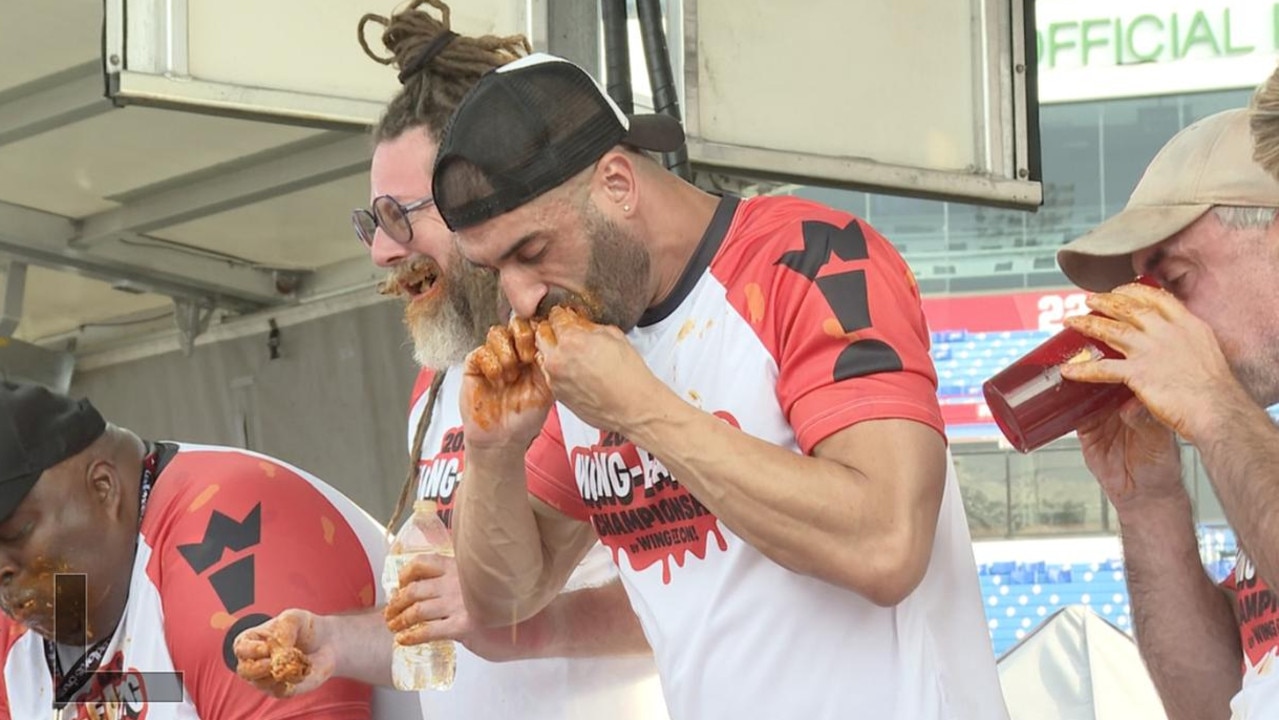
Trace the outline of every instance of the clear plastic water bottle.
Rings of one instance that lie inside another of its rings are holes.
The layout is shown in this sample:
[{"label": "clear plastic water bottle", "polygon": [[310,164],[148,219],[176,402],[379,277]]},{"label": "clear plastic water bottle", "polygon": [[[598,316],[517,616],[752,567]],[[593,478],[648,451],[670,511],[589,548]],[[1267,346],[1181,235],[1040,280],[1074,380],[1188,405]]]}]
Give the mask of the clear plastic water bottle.
[{"label": "clear plastic water bottle", "polygon": [[[399,588],[400,569],[421,554],[453,557],[454,553],[449,532],[438,516],[435,501],[422,500],[414,503],[413,513],[394,538],[384,564],[382,583],[388,597]],[[417,691],[427,689],[448,690],[454,682],[456,648],[453,640],[438,640],[423,644],[404,646],[396,643],[393,652],[392,675],[396,689],[407,691]]]}]

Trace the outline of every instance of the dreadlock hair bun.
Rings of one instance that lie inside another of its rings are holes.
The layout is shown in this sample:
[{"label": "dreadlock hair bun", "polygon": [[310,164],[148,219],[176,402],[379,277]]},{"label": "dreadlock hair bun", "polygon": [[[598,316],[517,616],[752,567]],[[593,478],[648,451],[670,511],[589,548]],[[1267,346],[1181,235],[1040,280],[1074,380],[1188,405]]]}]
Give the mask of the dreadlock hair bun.
[{"label": "dreadlock hair bun", "polygon": [[[388,105],[374,132],[376,142],[394,139],[410,128],[424,126],[435,140],[440,137],[449,118],[461,100],[482,75],[530,53],[532,47],[524,35],[474,37],[459,35],[446,40],[440,40],[451,32],[450,7],[440,0],[412,0],[406,8],[387,17],[371,13],[362,16],[357,26],[357,38],[364,52],[376,62],[396,67],[403,74],[401,89]],[[365,30],[370,22],[382,25],[381,43],[388,54],[380,55],[370,47]],[[429,47],[438,41],[442,46],[425,62],[420,62]],[[427,6],[440,12],[438,19],[422,7]]]}]

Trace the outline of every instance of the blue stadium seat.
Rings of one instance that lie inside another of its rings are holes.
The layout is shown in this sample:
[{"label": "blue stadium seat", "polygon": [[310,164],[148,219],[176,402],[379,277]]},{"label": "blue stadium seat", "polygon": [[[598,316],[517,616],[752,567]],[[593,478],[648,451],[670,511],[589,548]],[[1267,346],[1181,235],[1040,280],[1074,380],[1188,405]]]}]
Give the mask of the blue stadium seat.
[{"label": "blue stadium seat", "polygon": [[1042,561],[1018,563],[1000,562],[978,567],[979,579],[991,640],[996,653],[1000,654],[1031,632],[1043,620],[1061,607],[1077,604],[1086,605],[1123,630],[1131,632],[1129,601],[1119,560],[1093,564],[1051,565]]}]

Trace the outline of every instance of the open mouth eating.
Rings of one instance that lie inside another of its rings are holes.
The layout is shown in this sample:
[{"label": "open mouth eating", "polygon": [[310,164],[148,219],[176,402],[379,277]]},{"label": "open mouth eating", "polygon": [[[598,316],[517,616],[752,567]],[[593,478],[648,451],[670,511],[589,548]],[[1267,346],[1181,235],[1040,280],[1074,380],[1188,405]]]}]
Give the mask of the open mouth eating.
[{"label": "open mouth eating", "polygon": [[436,286],[442,274],[438,265],[432,260],[425,258],[415,258],[395,268],[382,283],[379,290],[383,295],[399,296],[411,300],[429,294]]}]

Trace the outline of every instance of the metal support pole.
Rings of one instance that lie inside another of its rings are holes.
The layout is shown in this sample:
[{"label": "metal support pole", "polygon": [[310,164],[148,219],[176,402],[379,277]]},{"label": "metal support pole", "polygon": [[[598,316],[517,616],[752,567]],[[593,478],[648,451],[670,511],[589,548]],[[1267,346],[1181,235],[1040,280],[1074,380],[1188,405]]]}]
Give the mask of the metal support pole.
[{"label": "metal support pole", "polygon": [[601,0],[601,11],[607,84],[606,88],[608,94],[624,113],[630,114],[634,112],[628,33],[626,0]]},{"label": "metal support pole", "polygon": [[[677,95],[659,0],[637,0],[637,7],[643,44],[655,109],[659,113],[667,114],[681,121]],[[692,175],[686,145],[673,153],[664,153],[663,160],[667,168],[687,181],[691,181]]]},{"label": "metal support pole", "polygon": [[22,261],[9,261],[5,274],[5,289],[3,301],[3,307],[0,311],[0,338],[11,338],[22,320],[25,290],[27,265]]}]

